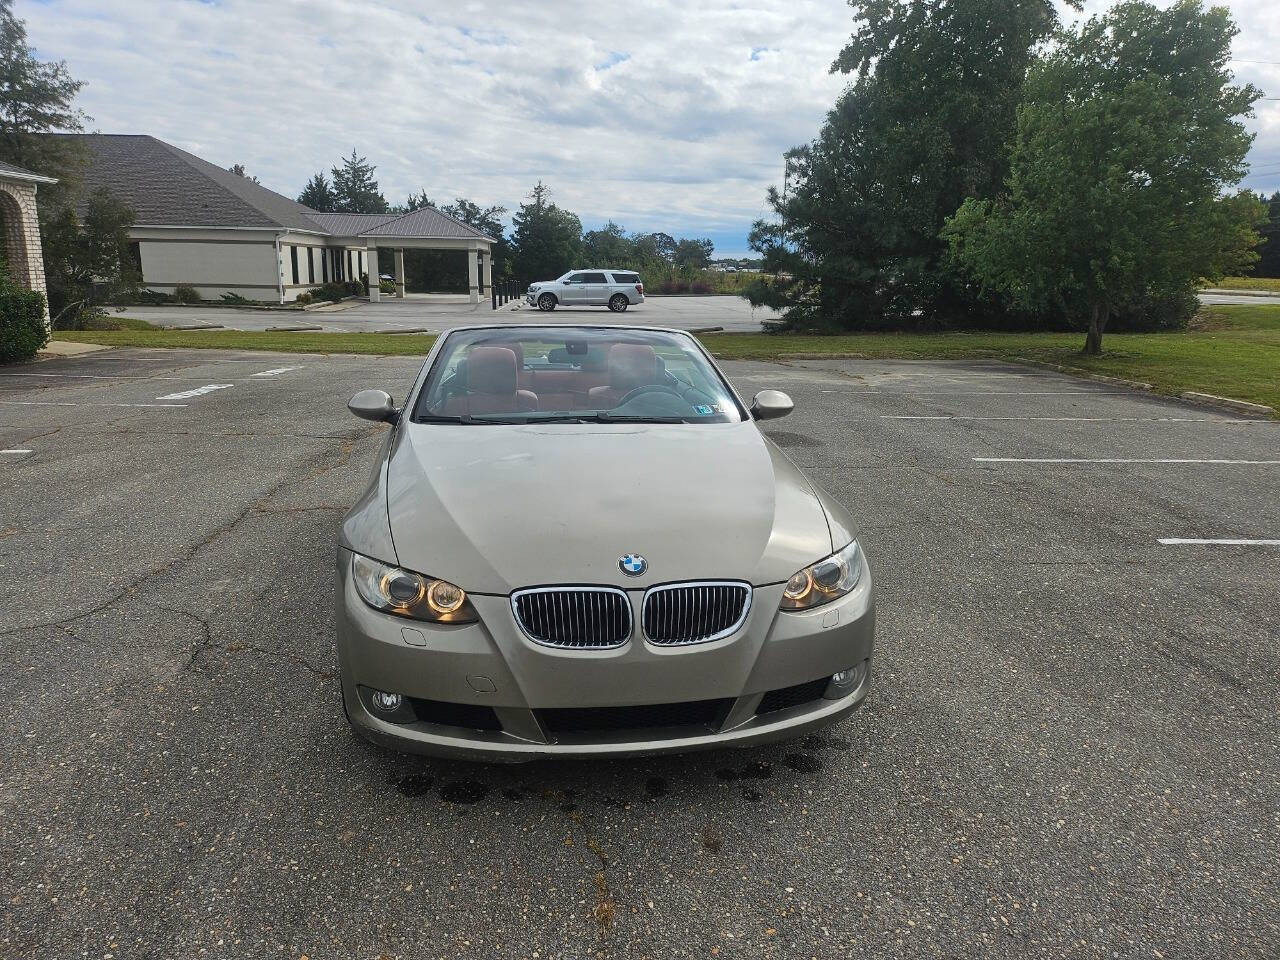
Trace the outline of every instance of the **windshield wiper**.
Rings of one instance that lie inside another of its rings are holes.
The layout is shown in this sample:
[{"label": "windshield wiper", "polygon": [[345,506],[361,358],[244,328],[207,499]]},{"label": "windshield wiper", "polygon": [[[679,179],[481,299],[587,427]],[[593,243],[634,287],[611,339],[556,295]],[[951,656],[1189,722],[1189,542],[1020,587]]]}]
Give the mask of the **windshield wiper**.
[{"label": "windshield wiper", "polygon": [[450,423],[468,425],[502,424],[509,425],[527,424],[530,420],[492,417],[487,416],[477,417],[469,414],[455,415],[445,415],[427,414],[416,418],[415,422],[424,423]]},{"label": "windshield wiper", "polygon": [[642,415],[617,415],[602,411],[593,415],[592,419],[597,422],[608,423],[616,422],[621,423],[663,423],[680,424],[689,422],[687,418],[679,416]]}]

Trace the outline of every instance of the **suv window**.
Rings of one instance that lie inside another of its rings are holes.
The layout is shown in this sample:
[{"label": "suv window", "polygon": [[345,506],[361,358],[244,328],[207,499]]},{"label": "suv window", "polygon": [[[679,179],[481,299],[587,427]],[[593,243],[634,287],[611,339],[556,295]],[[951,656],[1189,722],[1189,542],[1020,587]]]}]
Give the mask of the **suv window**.
[{"label": "suv window", "polygon": [[613,282],[619,284],[634,284],[639,282],[639,275],[634,273],[627,273],[613,272]]},{"label": "suv window", "polygon": [[591,283],[598,283],[602,284],[608,282],[604,274],[602,273],[589,273],[581,275],[584,278],[582,282]]},{"label": "suv window", "polygon": [[589,276],[588,274],[578,273],[570,276],[563,281],[565,284],[580,284],[588,282],[586,278]]}]

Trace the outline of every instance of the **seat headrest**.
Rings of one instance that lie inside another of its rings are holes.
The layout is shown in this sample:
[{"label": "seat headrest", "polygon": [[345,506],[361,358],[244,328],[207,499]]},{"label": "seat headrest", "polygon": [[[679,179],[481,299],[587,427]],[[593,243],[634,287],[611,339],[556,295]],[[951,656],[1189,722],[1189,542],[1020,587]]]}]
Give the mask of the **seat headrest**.
[{"label": "seat headrest", "polygon": [[497,394],[511,394],[517,390],[517,366],[515,353],[508,347],[476,346],[470,350],[467,359],[467,387],[471,393]]},{"label": "seat headrest", "polygon": [[653,347],[646,344],[635,344],[619,343],[612,346],[609,353],[609,374],[610,386],[617,390],[628,391],[638,386],[658,382],[658,366],[656,353]]},{"label": "seat headrest", "polygon": [[513,353],[516,360],[517,370],[523,369],[523,348],[521,343],[517,341],[515,342],[493,342],[484,344],[485,346],[500,347],[510,349]]}]

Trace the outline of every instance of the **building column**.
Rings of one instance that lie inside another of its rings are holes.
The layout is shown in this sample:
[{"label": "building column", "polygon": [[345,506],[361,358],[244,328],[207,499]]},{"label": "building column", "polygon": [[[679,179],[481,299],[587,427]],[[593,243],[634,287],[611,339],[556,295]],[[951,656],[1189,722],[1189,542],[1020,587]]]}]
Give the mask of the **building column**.
[{"label": "building column", "polygon": [[492,275],[492,253],[490,248],[483,251],[483,269],[482,276],[483,292],[487,293],[491,291],[493,282]]},{"label": "building column", "polygon": [[404,257],[404,248],[396,248],[394,255],[394,271],[396,291],[396,297],[403,299],[406,295],[406,287]]},{"label": "building column", "polygon": [[376,246],[367,246],[366,251],[366,270],[370,279],[369,286],[369,299],[372,304],[380,301],[380,293],[378,281],[379,272],[378,261],[378,251]]},{"label": "building column", "polygon": [[467,254],[468,272],[470,299],[470,303],[474,305],[479,304],[479,286],[477,257],[478,245],[468,247]]}]

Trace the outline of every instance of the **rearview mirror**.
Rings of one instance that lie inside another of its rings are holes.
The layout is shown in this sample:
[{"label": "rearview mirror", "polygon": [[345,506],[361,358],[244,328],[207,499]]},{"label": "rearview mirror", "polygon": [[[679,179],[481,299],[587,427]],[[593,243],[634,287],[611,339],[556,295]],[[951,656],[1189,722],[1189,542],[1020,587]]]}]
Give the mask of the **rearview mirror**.
[{"label": "rearview mirror", "polygon": [[781,391],[773,390],[764,390],[756,394],[751,405],[751,413],[754,419],[761,420],[776,419],[790,414],[794,410],[794,405],[790,397]]},{"label": "rearview mirror", "polygon": [[399,412],[395,407],[392,397],[384,391],[373,389],[361,391],[354,395],[348,403],[348,408],[352,414],[360,418],[372,421],[395,423],[399,417]]}]

